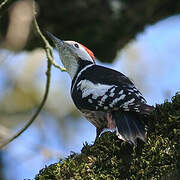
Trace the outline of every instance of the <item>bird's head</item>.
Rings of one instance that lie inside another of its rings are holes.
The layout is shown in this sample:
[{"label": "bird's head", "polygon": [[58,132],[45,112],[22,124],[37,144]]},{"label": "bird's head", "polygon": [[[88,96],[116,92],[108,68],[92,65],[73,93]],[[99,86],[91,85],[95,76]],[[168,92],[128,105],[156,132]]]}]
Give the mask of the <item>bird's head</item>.
[{"label": "bird's head", "polygon": [[80,65],[83,64],[90,63],[95,64],[95,58],[93,52],[83,45],[74,41],[63,41],[57,38],[53,35],[51,33],[47,32],[48,36],[51,38],[55,45],[59,53],[60,58],[64,66],[71,77],[73,79]]}]

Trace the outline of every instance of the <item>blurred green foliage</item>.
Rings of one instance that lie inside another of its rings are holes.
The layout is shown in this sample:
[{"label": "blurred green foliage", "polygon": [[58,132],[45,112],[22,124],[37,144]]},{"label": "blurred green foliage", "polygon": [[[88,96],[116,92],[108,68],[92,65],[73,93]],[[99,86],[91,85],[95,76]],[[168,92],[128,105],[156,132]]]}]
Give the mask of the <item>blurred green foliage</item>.
[{"label": "blurred green foliage", "polygon": [[[167,0],[136,0],[138,1],[130,0],[78,0],[74,1],[70,0],[56,0],[50,1],[38,0],[37,2],[39,6],[39,15],[37,19],[42,30],[49,31],[58,37],[63,40],[74,40],[86,45],[86,46],[90,48],[101,61],[112,62],[116,55],[118,50],[122,48],[131,40],[135,37],[137,33],[143,31],[145,25],[151,24],[169,16],[180,13],[180,0],[174,0],[171,1]],[[25,48],[30,50],[43,45],[42,41],[32,33],[30,34],[29,41]],[[3,15],[0,20],[1,26],[0,33],[5,34],[8,24],[8,16]],[[0,13],[0,16],[5,13],[6,5]],[[10,4],[15,1],[10,0]]]},{"label": "blurred green foliage", "polygon": [[92,145],[85,144],[82,150],[81,154],[73,154],[66,159],[43,169],[40,172],[36,177],[36,180],[58,179],[116,179],[120,180],[129,179],[172,179],[174,180],[179,179],[180,175],[180,94],[177,93],[172,99],[172,102],[166,102],[160,105],[157,105],[155,110],[148,118],[148,140],[146,144],[139,142],[137,148],[134,148],[128,144],[119,140],[115,134],[109,133],[105,133]]}]

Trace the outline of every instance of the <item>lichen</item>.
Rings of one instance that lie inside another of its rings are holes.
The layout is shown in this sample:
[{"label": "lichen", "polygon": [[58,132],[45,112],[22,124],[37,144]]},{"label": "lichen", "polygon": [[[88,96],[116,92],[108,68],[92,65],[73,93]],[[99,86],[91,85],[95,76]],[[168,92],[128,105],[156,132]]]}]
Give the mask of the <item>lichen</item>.
[{"label": "lichen", "polygon": [[116,135],[109,132],[104,133],[92,146],[86,143],[82,149],[80,154],[71,154],[68,158],[57,163],[44,168],[39,173],[35,178],[37,180],[48,180],[53,179],[57,180],[66,179],[107,179],[112,180],[116,179],[120,180],[131,179],[179,179],[180,175],[180,94],[178,93],[172,98],[172,102],[166,102],[160,105],[156,105],[154,112],[145,120],[148,122],[148,138],[146,144],[138,140],[138,145],[136,148],[118,139]]}]

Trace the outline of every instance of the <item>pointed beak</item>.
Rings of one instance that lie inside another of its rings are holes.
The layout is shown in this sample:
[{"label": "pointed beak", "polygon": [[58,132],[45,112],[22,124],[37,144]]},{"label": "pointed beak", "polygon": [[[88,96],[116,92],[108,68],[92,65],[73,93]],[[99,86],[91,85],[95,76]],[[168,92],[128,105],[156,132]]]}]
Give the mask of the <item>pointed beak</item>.
[{"label": "pointed beak", "polygon": [[46,32],[49,37],[53,42],[54,44],[57,48],[61,48],[65,46],[64,42],[61,40],[55,37],[54,35],[47,31],[48,32]]},{"label": "pointed beak", "polygon": [[74,67],[75,69],[78,63],[77,62],[79,58],[78,56],[72,47],[65,41],[63,41],[59,39],[52,34],[48,32],[47,33],[48,37],[51,39],[56,47],[59,54],[60,59],[66,70],[70,75],[73,79],[74,75]]}]

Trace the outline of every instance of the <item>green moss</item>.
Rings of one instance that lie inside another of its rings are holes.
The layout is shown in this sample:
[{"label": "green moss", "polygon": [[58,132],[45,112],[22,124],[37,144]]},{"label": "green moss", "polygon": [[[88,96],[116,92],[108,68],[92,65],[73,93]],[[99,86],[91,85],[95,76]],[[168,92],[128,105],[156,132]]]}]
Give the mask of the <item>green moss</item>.
[{"label": "green moss", "polygon": [[172,99],[172,102],[166,102],[161,105],[157,105],[155,111],[146,119],[148,122],[148,140],[146,144],[139,141],[137,148],[134,148],[128,144],[118,139],[116,135],[109,132],[105,133],[92,145],[85,144],[82,150],[81,154],[73,154],[66,159],[41,170],[35,179],[37,180],[60,179],[107,179],[111,180],[118,179],[156,179],[178,179],[180,176],[180,94],[177,93]]}]

